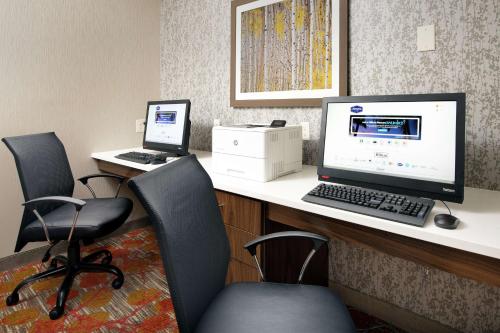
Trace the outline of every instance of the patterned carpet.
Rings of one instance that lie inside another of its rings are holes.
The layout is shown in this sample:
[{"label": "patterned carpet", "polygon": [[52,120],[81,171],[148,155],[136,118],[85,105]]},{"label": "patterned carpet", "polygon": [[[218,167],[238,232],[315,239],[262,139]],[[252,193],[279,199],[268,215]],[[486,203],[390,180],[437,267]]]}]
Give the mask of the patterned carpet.
[{"label": "patterned carpet", "polygon": [[[57,289],[62,281],[63,277],[49,279],[37,282],[23,288],[20,293],[20,301],[16,306],[6,307],[5,299],[20,281],[29,276],[46,269],[47,264],[34,263],[22,266],[15,270],[0,272],[0,332],[79,332],[83,333],[114,332],[134,333],[159,332],[171,333],[178,332],[175,316],[155,236],[152,227],[144,227],[84,248],[82,256],[100,249],[109,249],[113,255],[113,263],[121,269],[125,276],[125,282],[121,289],[116,290],[111,287],[112,275],[101,273],[83,273],[76,278],[67,301],[65,315],[57,321],[49,320],[48,313],[55,305]],[[358,310],[349,308],[359,333],[397,333],[404,332]]]},{"label": "patterned carpet", "polygon": [[113,255],[113,263],[121,269],[125,276],[125,282],[121,289],[116,290],[111,287],[112,275],[101,273],[83,273],[76,278],[67,302],[65,315],[61,319],[53,321],[48,318],[48,313],[55,303],[57,289],[63,278],[50,278],[25,287],[21,290],[19,303],[11,308],[6,306],[5,299],[20,281],[26,277],[46,269],[46,264],[30,264],[13,271],[0,273],[0,332],[80,332],[84,333],[99,332],[178,332],[174,313],[155,236],[150,226],[132,231],[126,234],[83,248],[86,254],[102,248],[110,250]]}]

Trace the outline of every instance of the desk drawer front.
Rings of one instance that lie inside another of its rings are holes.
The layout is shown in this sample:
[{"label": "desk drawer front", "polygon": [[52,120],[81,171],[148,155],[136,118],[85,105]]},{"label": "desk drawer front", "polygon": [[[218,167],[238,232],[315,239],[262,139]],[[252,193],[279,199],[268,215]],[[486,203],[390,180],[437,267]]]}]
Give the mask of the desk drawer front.
[{"label": "desk drawer front", "polygon": [[[228,283],[246,281],[250,281],[259,282],[259,274],[252,256],[242,247],[249,241],[262,234],[262,202],[221,191],[215,191],[224,222],[231,250],[231,255],[226,282]],[[260,260],[260,247],[257,253]]]},{"label": "desk drawer front", "polygon": [[255,200],[224,192],[216,191],[216,194],[223,218],[225,224],[232,226],[247,232],[253,235],[261,235],[262,205],[260,201]]},{"label": "desk drawer front", "polygon": [[[245,248],[244,250],[244,245],[248,242],[252,240],[258,236],[256,236],[244,231],[228,225],[226,225],[226,230],[230,244],[231,252],[231,257],[236,259],[251,266],[255,265],[255,260]],[[260,246],[257,250],[257,255],[260,259]]]}]

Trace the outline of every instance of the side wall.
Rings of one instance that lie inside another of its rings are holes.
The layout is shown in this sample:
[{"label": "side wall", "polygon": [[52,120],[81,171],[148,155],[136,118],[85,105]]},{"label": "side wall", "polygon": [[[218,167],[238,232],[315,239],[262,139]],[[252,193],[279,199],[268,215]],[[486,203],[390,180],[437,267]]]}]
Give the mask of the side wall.
[{"label": "side wall", "polygon": [[[0,116],[0,137],[10,136],[49,131],[55,131],[65,145],[75,178],[97,171],[95,162],[88,158],[92,152],[140,145],[141,135],[135,133],[135,119],[144,118],[146,101],[159,98],[160,48],[159,38],[160,24],[160,0],[135,1],[131,0],[71,0],[64,1],[54,0],[40,1],[18,0],[0,1]],[[0,258],[12,254],[21,218],[23,198],[13,158],[4,145],[0,149],[0,188],[2,192],[0,203],[0,218],[2,231],[0,235]],[[114,184],[103,181],[95,181],[99,194],[110,195],[114,189]],[[77,183],[75,191],[77,197],[90,196],[85,187]],[[140,209],[133,214],[133,218],[144,214]]]}]

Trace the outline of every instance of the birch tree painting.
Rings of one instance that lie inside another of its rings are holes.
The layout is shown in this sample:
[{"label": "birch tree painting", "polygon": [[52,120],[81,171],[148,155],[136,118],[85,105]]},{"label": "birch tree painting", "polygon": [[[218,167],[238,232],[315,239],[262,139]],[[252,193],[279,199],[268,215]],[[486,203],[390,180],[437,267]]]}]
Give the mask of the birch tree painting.
[{"label": "birch tree painting", "polygon": [[332,26],[331,7],[332,0],[285,0],[270,5],[253,9],[242,13],[241,20],[241,92],[259,92],[326,89],[332,89],[332,56],[331,33]]}]

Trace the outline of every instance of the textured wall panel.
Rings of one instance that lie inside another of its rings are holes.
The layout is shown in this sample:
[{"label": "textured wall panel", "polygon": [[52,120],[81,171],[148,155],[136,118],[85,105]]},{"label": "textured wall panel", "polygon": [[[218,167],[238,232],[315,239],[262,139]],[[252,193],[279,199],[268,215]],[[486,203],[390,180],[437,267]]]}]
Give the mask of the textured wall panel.
[{"label": "textured wall panel", "polygon": [[[500,189],[500,80],[500,53],[499,28],[500,2],[496,0],[454,0],[436,1],[392,0],[378,1],[351,0],[349,23],[349,86],[351,95],[445,92],[467,92],[467,102],[466,186]],[[317,160],[317,153],[321,110],[317,108],[269,109],[232,109],[229,105],[230,22],[230,1],[212,1],[208,0],[188,1],[162,0],[161,26],[161,98],[189,98],[193,101],[192,110],[193,132],[192,147],[206,150],[211,148],[211,128],[214,117],[221,119],[223,124],[238,122],[269,122],[274,119],[286,119],[289,123],[310,122],[312,140],[304,143],[304,163],[313,165]],[[419,25],[436,24],[436,52],[416,52],[416,29]]]},{"label": "textured wall panel", "polygon": [[330,241],[330,247],[329,264],[330,280],[413,312],[465,332],[500,332],[500,288],[487,285],[432,268],[424,267],[415,263],[367,249],[353,246],[341,241]]}]

